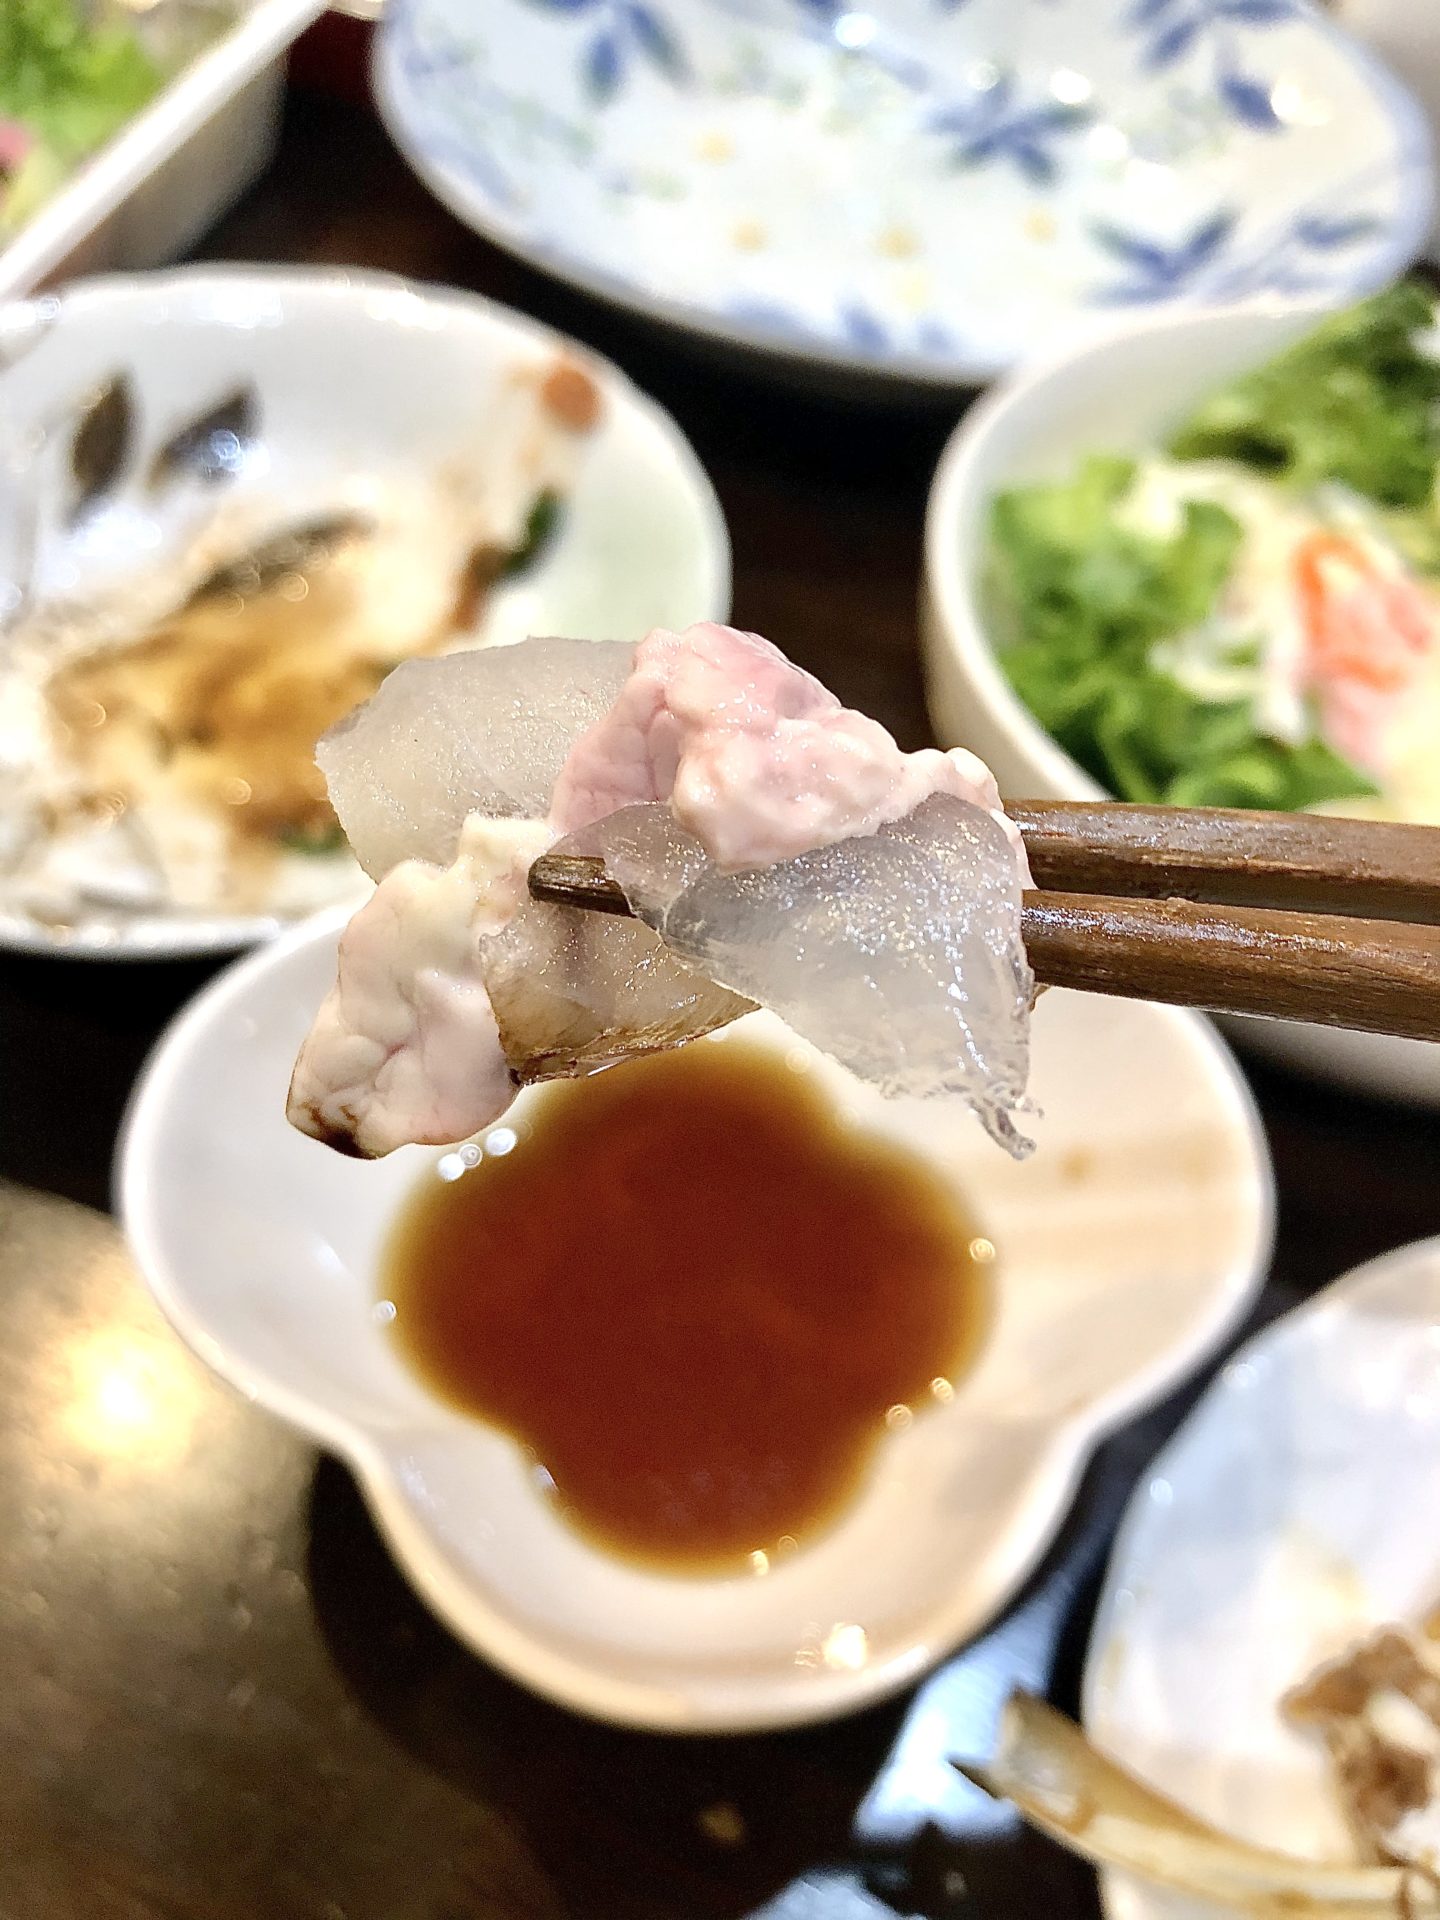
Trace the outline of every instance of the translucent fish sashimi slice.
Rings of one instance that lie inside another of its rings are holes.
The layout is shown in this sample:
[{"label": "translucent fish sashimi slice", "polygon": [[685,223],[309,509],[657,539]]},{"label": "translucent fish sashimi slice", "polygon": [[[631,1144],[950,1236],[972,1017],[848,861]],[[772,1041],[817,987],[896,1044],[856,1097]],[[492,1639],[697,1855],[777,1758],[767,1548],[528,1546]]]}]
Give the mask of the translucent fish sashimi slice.
[{"label": "translucent fish sashimi slice", "polygon": [[[408,663],[321,744],[319,757],[344,828],[381,890],[347,935],[340,983],[301,1056],[291,1113],[305,1130],[368,1154],[492,1117],[515,1083],[579,1074],[699,1036],[761,1004],[888,1095],[959,1095],[1013,1153],[1026,1151],[1012,1118],[1023,1102],[1032,982],[1018,934],[1024,854],[985,769],[967,755],[902,754],[894,741],[755,636],[702,626],[629,644],[549,640]],[[523,880],[528,860],[568,828],[570,850],[600,852],[634,903],[636,922],[530,903]]]},{"label": "translucent fish sashimi slice", "polygon": [[642,922],[582,913],[533,903],[521,910],[503,931],[482,945],[481,967],[510,1071],[520,1083],[582,1075],[634,1056],[665,1050],[720,1027],[754,1009],[753,1003],[716,984],[671,951]]},{"label": "translucent fish sashimi slice", "polygon": [[332,803],[361,866],[376,880],[406,857],[446,866],[454,859],[461,827],[469,815],[541,819],[548,813],[551,791],[574,743],[611,708],[627,678],[635,649],[627,643],[540,638],[517,644],[404,662],[390,673],[372,699],[325,735],[316,752]]},{"label": "translucent fish sashimi slice", "polygon": [[673,951],[725,986],[772,1009],[802,1035],[888,1095],[957,1095],[967,1101],[992,1137],[1018,1156],[1030,1148],[1014,1127],[1027,1079],[1029,1015],[1035,987],[1020,938],[1020,885],[1013,848],[993,816],[966,802],[937,794],[898,821],[763,869],[723,873],[662,804],[627,807],[561,842],[558,850],[600,854],[638,913]]}]

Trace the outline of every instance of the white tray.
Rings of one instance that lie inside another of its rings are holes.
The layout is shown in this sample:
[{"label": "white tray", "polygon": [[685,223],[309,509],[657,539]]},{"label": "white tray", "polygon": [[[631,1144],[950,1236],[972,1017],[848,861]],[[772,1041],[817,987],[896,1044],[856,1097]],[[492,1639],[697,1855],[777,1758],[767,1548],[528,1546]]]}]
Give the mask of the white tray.
[{"label": "white tray", "polygon": [[285,51],[302,30],[324,10],[324,0],[251,0],[232,29],[195,59],[110,141],[80,167],[0,252],[0,300],[30,292],[41,284],[77,273],[152,266],[185,250],[245,189],[269,160],[276,143]]}]

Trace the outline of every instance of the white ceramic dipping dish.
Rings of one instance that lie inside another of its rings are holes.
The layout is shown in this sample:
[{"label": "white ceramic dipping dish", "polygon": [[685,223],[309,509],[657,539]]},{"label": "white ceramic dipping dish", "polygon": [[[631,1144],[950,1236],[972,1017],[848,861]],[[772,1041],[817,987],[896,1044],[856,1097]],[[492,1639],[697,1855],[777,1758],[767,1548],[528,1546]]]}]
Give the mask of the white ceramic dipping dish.
[{"label": "white ceramic dipping dish", "polygon": [[[1319,311],[1310,304],[1274,303],[1202,313],[1157,315],[1102,334],[987,396],[964,418],[942,454],[930,495],[926,524],[921,626],[932,718],[943,741],[972,747],[991,765],[1007,798],[1100,799],[1104,791],[1048,734],[1012,689],[995,655],[982,581],[990,502],[1005,487],[1064,477],[1090,452],[1138,453],[1157,447],[1207,393],[1249,367],[1262,363],[1316,323]],[[1243,1047],[1360,1091],[1430,1106],[1440,1105],[1440,1044],[1273,1021],[1235,1020],[1228,1027]]]},{"label": "white ceramic dipping dish", "polygon": [[[118,368],[127,372],[136,397],[142,456],[204,403],[246,381],[257,395],[259,452],[217,501],[190,483],[153,497],[144,486],[145,458],[133,460],[127,479],[79,522],[58,511],[43,512],[35,569],[37,596],[99,597],[105,585],[183,548],[222,506],[267,530],[354,507],[364,488],[434,490],[437,474],[459,461],[482,467],[487,424],[515,376],[565,355],[586,366],[601,390],[600,423],[584,440],[556,539],[534,567],[492,594],[482,630],[487,640],[514,640],[531,631],[638,640],[649,627],[727,616],[730,596],[729,544],[722,512],[698,460],[673,420],[611,364],[531,320],[484,300],[363,272],[196,268],[78,283],[62,296],[0,307],[0,421],[18,444],[31,428],[59,419]],[[147,958],[223,950],[274,934],[278,921],[251,913],[79,913],[62,933],[6,905],[0,895],[0,946],[94,958]],[[7,535],[27,519],[0,500],[0,590],[7,574]]]},{"label": "white ceramic dipping dish", "polygon": [[[909,1144],[958,1179],[978,1225],[998,1246],[998,1315],[982,1355],[953,1398],[886,1437],[863,1492],[832,1530],[758,1578],[668,1578],[607,1557],[554,1517],[516,1445],[435,1400],[399,1358],[376,1315],[381,1247],[398,1208],[440,1156],[414,1148],[372,1165],[343,1159],[287,1127],[283,1095],[297,1045],[333,976],[338,920],[315,920],[229,969],[181,1015],[154,1055],[133,1101],[119,1161],[119,1201],[135,1257],[179,1333],[222,1377],[350,1463],[389,1542],[418,1591],[470,1646],[541,1692],[598,1717],[668,1730],[759,1728],[811,1721],[852,1709],[903,1686],[985,1622],[1033,1565],[1066,1510],[1083,1463],[1100,1436],[1188,1372],[1244,1313],[1268,1261],[1273,1203],[1269,1165],[1252,1103],[1223,1046],[1202,1019],[1173,1009],[1052,992],[1037,1011],[1034,1083],[1039,1151],[1017,1166],[959,1108],[884,1101],[762,1014],[742,1027],[784,1049],[863,1124]],[[524,1129],[524,1097],[504,1125]]]},{"label": "white ceramic dipping dish", "polygon": [[[1148,1781],[1238,1838],[1314,1860],[1355,1858],[1319,1746],[1286,1728],[1276,1708],[1280,1695],[1318,1665],[1387,1621],[1418,1625],[1440,1598],[1440,1548],[1431,1519],[1440,1495],[1440,1239],[1401,1249],[1348,1274],[1256,1337],[1229,1363],[1137,1489],[1118,1536],[1093,1634],[1084,1684],[1085,1721],[1092,1737]],[[1115,1874],[1104,1876],[1105,1906],[1113,1920],[1225,1920],[1230,1911]]]}]

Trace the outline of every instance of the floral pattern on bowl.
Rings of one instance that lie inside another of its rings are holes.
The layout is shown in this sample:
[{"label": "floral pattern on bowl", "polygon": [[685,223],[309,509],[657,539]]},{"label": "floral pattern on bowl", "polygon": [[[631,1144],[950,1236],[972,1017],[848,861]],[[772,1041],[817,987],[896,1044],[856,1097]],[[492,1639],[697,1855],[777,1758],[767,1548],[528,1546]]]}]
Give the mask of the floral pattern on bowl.
[{"label": "floral pattern on bowl", "polygon": [[890,0],[874,14],[856,0],[495,0],[480,14],[468,0],[393,0],[377,48],[377,89],[389,127],[419,174],[469,224],[545,269],[672,325],[799,359],[947,384],[983,379],[1073,333],[1077,321],[1139,303],[1209,303],[1272,293],[1341,301],[1388,279],[1416,253],[1430,221],[1433,171],[1426,125],[1399,83],[1303,0]]}]

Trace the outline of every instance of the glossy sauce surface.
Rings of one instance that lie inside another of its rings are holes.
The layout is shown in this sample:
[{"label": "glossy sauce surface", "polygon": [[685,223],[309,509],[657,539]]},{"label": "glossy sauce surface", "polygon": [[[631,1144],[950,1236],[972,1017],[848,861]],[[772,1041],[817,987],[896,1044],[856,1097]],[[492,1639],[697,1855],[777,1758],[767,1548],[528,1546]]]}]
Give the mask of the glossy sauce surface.
[{"label": "glossy sauce surface", "polygon": [[474,1167],[449,1154],[410,1202],[393,1233],[382,1281],[394,1339],[433,1391],[519,1440],[566,1519],[604,1548],[639,1562],[695,1573],[763,1568],[834,1518],[856,1491],[878,1442],[932,1404],[947,1401],[983,1338],[989,1310],[989,1243],[977,1238],[944,1177],[917,1156],[842,1121],[822,1092],[772,1048],[732,1035],[546,1090],[516,1127],[492,1130]]}]

